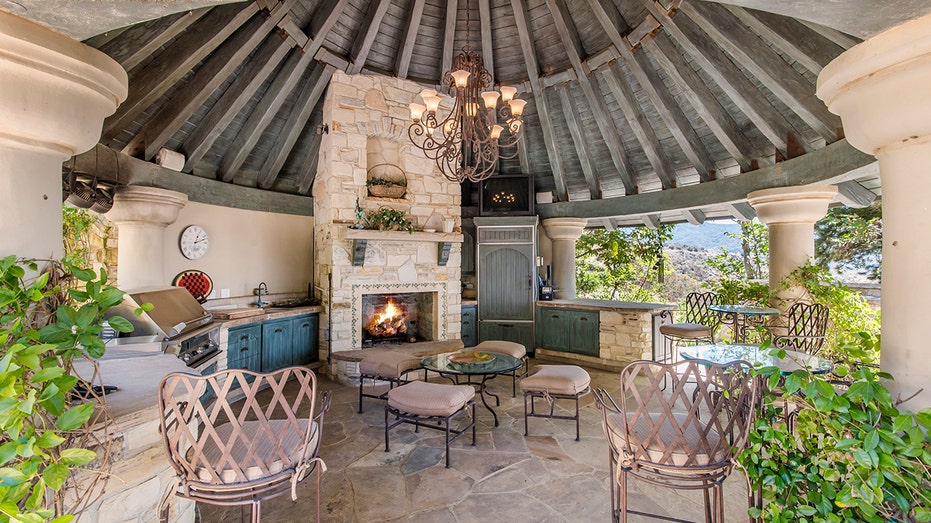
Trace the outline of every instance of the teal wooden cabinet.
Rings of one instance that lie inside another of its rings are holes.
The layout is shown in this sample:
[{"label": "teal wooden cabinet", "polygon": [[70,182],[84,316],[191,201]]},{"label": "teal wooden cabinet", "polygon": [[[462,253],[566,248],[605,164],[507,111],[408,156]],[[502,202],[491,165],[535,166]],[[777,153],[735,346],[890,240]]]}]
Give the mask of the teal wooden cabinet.
[{"label": "teal wooden cabinet", "polygon": [[472,347],[478,344],[478,340],[477,329],[478,325],[477,320],[477,306],[473,305],[463,305],[461,308],[461,337],[464,347]]},{"label": "teal wooden cabinet", "polygon": [[262,372],[266,372],[292,365],[292,318],[285,318],[277,320],[267,321],[262,324]]},{"label": "teal wooden cabinet", "polygon": [[537,346],[544,349],[582,354],[597,357],[600,353],[600,336],[599,311],[554,307],[538,307],[537,311],[536,330],[537,334],[536,341]]},{"label": "teal wooden cabinet", "polygon": [[533,324],[528,322],[486,321],[480,323],[480,341],[493,340],[498,340],[515,342],[524,345],[529,355],[533,353],[534,343]]},{"label": "teal wooden cabinet", "polygon": [[262,372],[262,324],[251,324],[229,329],[228,336],[228,346],[227,367],[231,369],[244,369],[258,372]]},{"label": "teal wooden cabinet", "polygon": [[319,324],[319,316],[316,314],[309,314],[296,317],[291,319],[292,339],[291,345],[292,365],[303,365],[315,362],[319,360],[318,341],[317,335]]}]

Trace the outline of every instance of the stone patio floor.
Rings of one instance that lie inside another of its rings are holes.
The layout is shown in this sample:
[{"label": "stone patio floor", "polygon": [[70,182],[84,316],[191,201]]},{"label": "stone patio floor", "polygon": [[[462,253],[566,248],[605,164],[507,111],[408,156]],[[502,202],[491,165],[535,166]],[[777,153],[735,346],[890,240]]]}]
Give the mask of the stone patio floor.
[{"label": "stone patio floor", "polygon": [[[476,397],[477,437],[475,448],[468,433],[452,444],[450,469],[445,469],[443,433],[425,428],[415,434],[412,426],[404,424],[391,430],[391,452],[384,452],[384,401],[366,398],[364,414],[358,414],[358,389],[321,377],[318,388],[332,391],[332,407],[325,417],[320,455],[329,469],[322,475],[321,498],[322,521],[330,522],[473,522],[496,521],[527,522],[583,522],[610,521],[608,447],[591,393],[581,399],[581,442],[574,441],[574,421],[530,418],[530,436],[524,437],[523,396],[511,397],[511,377],[502,375],[491,382],[489,388],[501,397],[501,406],[496,408],[501,424],[495,428],[492,416]],[[701,491],[679,491],[652,486],[632,479],[629,496],[630,508],[689,521],[704,521]],[[287,494],[262,503],[262,522],[313,521],[315,508],[314,476],[300,483],[296,503]],[[737,470],[725,482],[726,521],[746,521],[746,483]],[[240,509],[197,504],[199,521],[213,523],[239,520]],[[602,387],[618,398],[619,383],[616,373],[590,369],[593,388]],[[571,402],[560,403],[556,408],[570,414]],[[657,521],[653,518],[632,515],[630,521]],[[432,375],[431,381],[449,383]],[[540,362],[531,359],[531,370]]]}]

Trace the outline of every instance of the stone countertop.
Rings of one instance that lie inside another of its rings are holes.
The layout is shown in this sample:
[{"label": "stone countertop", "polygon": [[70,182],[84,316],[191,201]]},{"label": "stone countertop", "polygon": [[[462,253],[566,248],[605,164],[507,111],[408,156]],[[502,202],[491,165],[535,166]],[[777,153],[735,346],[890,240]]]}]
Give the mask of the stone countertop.
[{"label": "stone countertop", "polygon": [[322,313],[325,307],[318,305],[307,305],[307,306],[288,308],[266,308],[264,313],[241,318],[226,320],[216,320],[215,323],[219,323],[222,328],[231,328],[252,323],[264,321],[284,318],[306,314],[317,313]]},{"label": "stone countertop", "polygon": [[653,311],[674,310],[678,307],[673,304],[666,304],[635,302],[629,302],[608,300],[574,299],[569,300],[561,299],[549,301],[537,301],[536,305],[547,307],[570,308],[597,310],[618,310]]}]

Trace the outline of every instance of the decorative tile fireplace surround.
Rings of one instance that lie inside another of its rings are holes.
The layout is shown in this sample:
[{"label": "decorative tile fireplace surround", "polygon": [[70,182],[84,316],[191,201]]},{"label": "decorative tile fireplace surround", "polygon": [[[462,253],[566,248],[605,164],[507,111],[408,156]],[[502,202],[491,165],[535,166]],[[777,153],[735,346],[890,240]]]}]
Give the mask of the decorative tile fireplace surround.
[{"label": "decorative tile fireplace surround", "polygon": [[[332,77],[325,100],[323,121],[329,125],[329,133],[322,136],[318,172],[314,182],[315,250],[317,291],[325,310],[321,322],[321,348],[334,353],[362,348],[363,329],[362,304],[364,295],[394,293],[436,293],[432,303],[432,335],[435,341],[460,338],[461,235],[423,232],[414,233],[365,231],[367,241],[364,264],[353,266],[353,240],[349,228],[356,220],[356,204],[368,213],[384,207],[403,211],[418,229],[440,228],[444,220],[453,219],[457,228],[461,223],[460,186],[447,180],[408,138],[409,110],[407,106],[423,86],[402,79],[335,73]],[[366,184],[371,168],[385,164],[399,167],[406,177],[407,193],[401,198],[379,198],[368,196]],[[354,364],[336,366],[335,361],[329,371],[343,381],[350,381],[358,374]],[[438,263],[438,242],[452,241],[452,248],[445,266]]]}]

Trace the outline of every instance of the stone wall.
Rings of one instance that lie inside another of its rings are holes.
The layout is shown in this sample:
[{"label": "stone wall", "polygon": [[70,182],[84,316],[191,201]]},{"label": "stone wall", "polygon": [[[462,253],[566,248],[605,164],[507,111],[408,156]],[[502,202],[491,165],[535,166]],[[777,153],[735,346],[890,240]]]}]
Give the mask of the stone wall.
[{"label": "stone wall", "polygon": [[653,323],[651,311],[620,311],[602,310],[599,315],[600,325],[600,358],[607,360],[618,361],[628,363],[643,358],[652,360]]},{"label": "stone wall", "polygon": [[[417,229],[442,229],[443,220],[453,219],[457,228],[461,225],[460,185],[447,180],[410,140],[407,131],[410,121],[408,106],[423,86],[401,79],[336,73],[332,77],[324,103],[324,119],[330,131],[322,137],[318,170],[313,189],[314,202],[316,255],[315,279],[325,311],[321,319],[321,360],[327,350],[340,351],[360,348],[361,294],[391,292],[436,292],[437,340],[458,339],[460,330],[461,243],[454,243],[447,265],[437,264],[437,243],[441,238],[440,233],[411,235],[395,232],[368,241],[364,266],[352,266],[352,240],[346,236],[350,226],[358,221],[357,208],[369,213],[383,207],[402,211]],[[408,192],[401,198],[378,198],[367,195],[366,179],[385,171],[384,165],[390,165],[393,173],[403,173]]]}]

